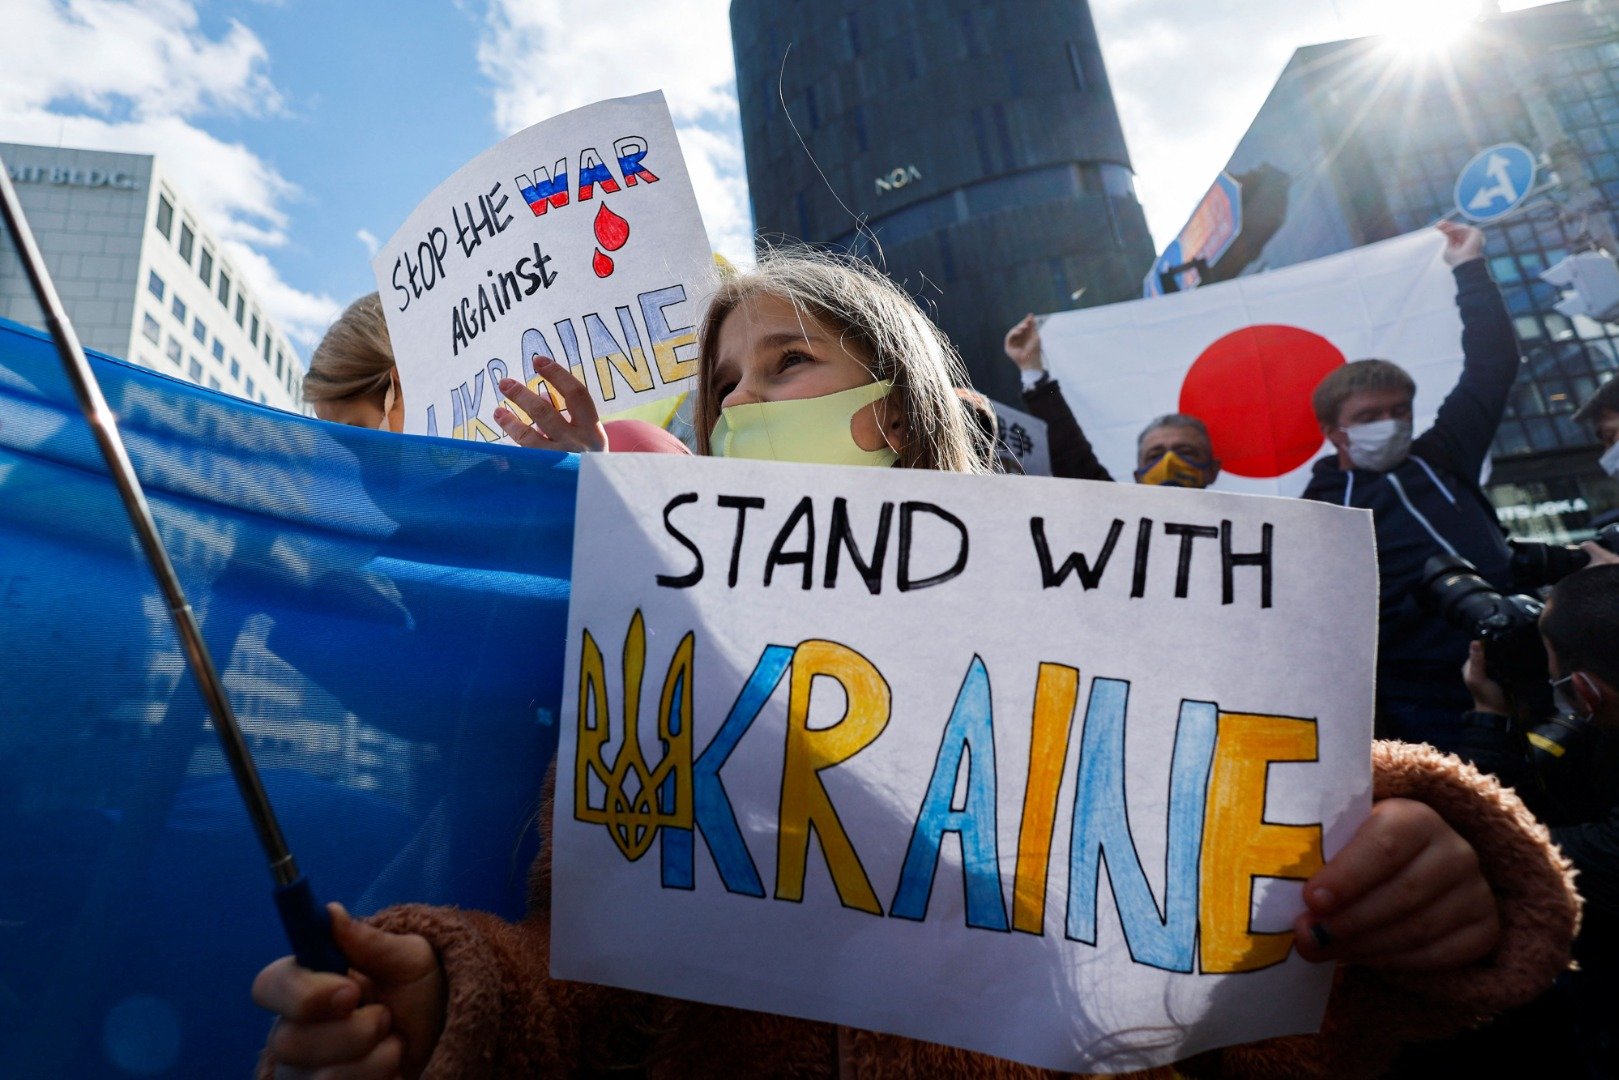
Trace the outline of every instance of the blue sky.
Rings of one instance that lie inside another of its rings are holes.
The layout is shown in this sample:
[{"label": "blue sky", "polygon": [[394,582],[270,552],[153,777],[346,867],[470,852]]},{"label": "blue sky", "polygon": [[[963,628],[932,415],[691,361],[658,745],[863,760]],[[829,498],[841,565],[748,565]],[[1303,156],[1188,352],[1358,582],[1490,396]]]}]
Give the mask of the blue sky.
[{"label": "blue sky", "polygon": [[[513,131],[561,111],[602,98],[662,88],[670,101],[715,248],[745,258],[750,230],[725,0],[622,0],[572,9],[536,0],[0,0],[0,139],[157,153],[254,281],[279,322],[306,353],[344,302],[372,289],[368,245],[387,238],[422,197],[466,160]],[[1293,49],[1302,44],[1370,33],[1392,33],[1421,46],[1463,25],[1479,0],[1091,0],[1150,224],[1160,244],[1173,235],[1227,157]],[[1185,71],[1203,74],[1197,94],[1186,93]],[[1509,11],[1547,0],[1505,0]]]}]

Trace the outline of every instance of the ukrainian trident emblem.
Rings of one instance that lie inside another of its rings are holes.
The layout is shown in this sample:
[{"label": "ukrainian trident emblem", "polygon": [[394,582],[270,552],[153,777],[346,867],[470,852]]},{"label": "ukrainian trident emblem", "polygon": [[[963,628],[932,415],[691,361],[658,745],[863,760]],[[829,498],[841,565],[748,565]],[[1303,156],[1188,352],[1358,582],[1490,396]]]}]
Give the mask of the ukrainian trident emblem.
[{"label": "ukrainian trident emblem", "polygon": [[584,633],[581,654],[573,810],[577,821],[605,825],[621,853],[632,863],[647,852],[660,827],[692,828],[692,683],[694,635],[688,632],[677,647],[668,667],[656,713],[658,737],[664,749],[656,768],[648,768],[641,746],[639,726],[642,682],[646,652],[644,620],[638,609],[632,617],[622,653],[623,720],[616,755],[609,765],[604,753],[614,736],[606,671],[601,651],[588,629]]}]

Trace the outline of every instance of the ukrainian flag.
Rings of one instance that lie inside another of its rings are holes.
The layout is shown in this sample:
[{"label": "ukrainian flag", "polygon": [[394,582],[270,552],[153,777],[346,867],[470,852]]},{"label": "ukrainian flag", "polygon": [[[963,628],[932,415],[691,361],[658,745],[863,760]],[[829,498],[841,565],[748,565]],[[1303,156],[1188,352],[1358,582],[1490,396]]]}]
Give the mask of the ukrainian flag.
[{"label": "ukrainian flag", "polygon": [[[554,750],[570,572],[576,457],[333,426],[239,400],[104,357],[91,356],[169,549],[293,848],[320,895],[366,913],[403,900],[463,904],[518,915],[534,846],[540,780]],[[254,972],[288,950],[269,898],[272,882],[190,677],[164,604],[47,337],[0,320],[0,1063],[6,1077],[187,1077],[247,1074],[269,1023],[247,997]]]}]

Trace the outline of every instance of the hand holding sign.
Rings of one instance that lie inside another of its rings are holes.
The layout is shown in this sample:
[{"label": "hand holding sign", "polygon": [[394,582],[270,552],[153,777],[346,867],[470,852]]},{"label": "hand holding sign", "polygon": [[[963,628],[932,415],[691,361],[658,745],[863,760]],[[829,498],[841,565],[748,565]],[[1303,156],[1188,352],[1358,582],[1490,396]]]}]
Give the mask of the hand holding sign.
[{"label": "hand holding sign", "polygon": [[588,388],[568,370],[553,359],[535,354],[529,359],[536,375],[561,395],[567,412],[559,412],[549,395],[543,395],[512,379],[503,379],[498,386],[512,403],[526,413],[527,421],[505,405],[496,409],[493,418],[515,443],[533,448],[573,452],[599,452],[607,449],[607,436]]}]

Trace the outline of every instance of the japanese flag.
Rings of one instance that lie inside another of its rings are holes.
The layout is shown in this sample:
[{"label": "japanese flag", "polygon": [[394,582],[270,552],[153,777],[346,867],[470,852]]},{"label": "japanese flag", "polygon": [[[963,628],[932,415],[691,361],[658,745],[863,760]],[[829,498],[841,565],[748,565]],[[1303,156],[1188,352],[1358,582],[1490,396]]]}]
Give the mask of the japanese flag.
[{"label": "japanese flag", "polygon": [[1303,492],[1313,460],[1330,451],[1311,409],[1310,395],[1323,376],[1347,361],[1377,357],[1398,363],[1416,379],[1415,432],[1425,431],[1459,375],[1462,357],[1454,277],[1442,257],[1444,238],[1438,231],[1427,230],[1302,264],[1165,296],[1049,316],[1040,329],[1047,364],[1102,462],[1117,479],[1129,479],[1136,467],[1137,436],[1152,418],[1170,412],[1190,413],[1206,422],[1222,471],[1216,489],[1292,496]]}]

